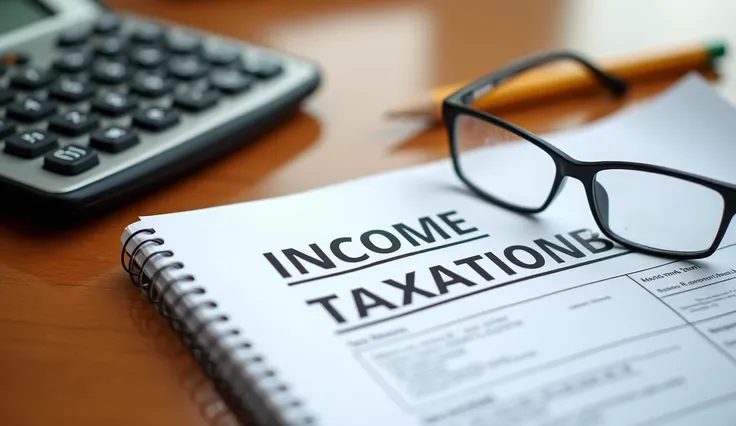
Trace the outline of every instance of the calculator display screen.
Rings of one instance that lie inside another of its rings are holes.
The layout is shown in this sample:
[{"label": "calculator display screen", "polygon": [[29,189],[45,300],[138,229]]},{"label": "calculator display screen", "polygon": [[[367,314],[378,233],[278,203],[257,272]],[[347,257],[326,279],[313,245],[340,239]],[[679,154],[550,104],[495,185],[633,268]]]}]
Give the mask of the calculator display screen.
[{"label": "calculator display screen", "polygon": [[35,22],[52,15],[52,12],[38,0],[0,0],[0,34],[5,33]]}]

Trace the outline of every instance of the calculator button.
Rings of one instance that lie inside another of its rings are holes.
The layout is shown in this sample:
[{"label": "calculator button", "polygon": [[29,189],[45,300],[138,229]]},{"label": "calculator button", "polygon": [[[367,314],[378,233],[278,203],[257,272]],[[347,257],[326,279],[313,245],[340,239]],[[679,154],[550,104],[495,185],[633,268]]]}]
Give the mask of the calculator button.
[{"label": "calculator button", "polygon": [[282,72],[283,68],[280,62],[272,59],[258,59],[260,60],[248,61],[243,61],[241,64],[241,69],[246,73],[262,79],[268,79],[274,77]]},{"label": "calculator button", "polygon": [[59,35],[58,42],[59,45],[65,47],[82,45],[88,40],[91,35],[91,30],[89,26],[83,25],[76,25],[78,26],[71,27],[65,30]]},{"label": "calculator button", "polygon": [[16,128],[15,123],[12,121],[4,118],[0,118],[0,140],[1,140],[11,135],[15,132]]},{"label": "calculator button", "polygon": [[95,91],[95,86],[91,83],[80,81],[80,80],[68,77],[63,77],[53,84],[49,90],[49,96],[67,102],[79,102],[92,96]]},{"label": "calculator button", "polygon": [[111,153],[116,153],[127,149],[135,145],[139,142],[139,137],[137,132],[133,129],[121,126],[114,126],[116,125],[95,131],[91,136],[90,143],[94,148]]},{"label": "calculator button", "polygon": [[19,51],[13,52],[7,52],[3,54],[0,58],[0,63],[8,66],[23,65],[30,63],[31,58],[29,54],[25,52]]},{"label": "calculator button", "polygon": [[121,26],[121,19],[117,16],[113,14],[108,14],[103,15],[99,18],[95,24],[94,29],[95,33],[100,34],[109,34],[115,32],[119,30]]},{"label": "calculator button", "polygon": [[169,108],[154,106],[139,111],[134,114],[133,119],[134,125],[147,130],[158,131],[164,130],[173,126],[179,122],[179,114],[174,110]]},{"label": "calculator button", "polygon": [[134,92],[143,96],[153,98],[162,96],[172,91],[173,87],[173,82],[169,79],[157,74],[139,74],[136,78],[131,87]]},{"label": "calculator button", "polygon": [[251,77],[247,76],[236,70],[228,69],[223,69],[221,70],[216,70],[211,74],[210,81],[212,86],[228,94],[233,94],[241,92],[249,88],[253,85],[254,81]]},{"label": "calculator button", "polygon": [[55,102],[48,100],[43,100],[29,97],[21,101],[18,101],[9,105],[6,112],[7,116],[24,122],[36,122],[49,116],[56,111],[57,105]]},{"label": "calculator button", "polygon": [[151,23],[139,23],[133,31],[132,38],[135,42],[148,44],[157,42],[163,35],[163,29],[159,26],[155,24]]},{"label": "calculator button", "polygon": [[2,106],[12,102],[15,97],[15,92],[9,89],[5,88],[0,88],[0,106]]},{"label": "calculator button", "polygon": [[92,57],[84,51],[75,51],[73,52],[68,52],[54,61],[53,66],[56,70],[67,73],[77,73],[85,70],[92,64]]},{"label": "calculator button", "polygon": [[103,61],[95,63],[91,76],[92,79],[103,84],[119,84],[124,82],[130,77],[130,71],[127,65],[123,62],[111,60]]},{"label": "calculator button", "polygon": [[12,136],[5,141],[5,152],[9,154],[24,158],[35,158],[57,147],[58,143],[57,137],[51,133],[40,130],[28,130],[16,135]]},{"label": "calculator button", "polygon": [[205,87],[194,87],[187,90],[178,91],[175,97],[174,102],[176,106],[186,110],[197,112],[210,108],[216,104],[220,96],[219,92]]},{"label": "calculator button", "polygon": [[152,47],[143,47],[132,49],[129,56],[132,63],[144,68],[155,68],[163,64],[166,60],[166,56],[163,51],[158,48],[150,46]]},{"label": "calculator button", "polygon": [[124,40],[120,38],[114,37],[107,37],[96,42],[94,48],[94,52],[98,55],[108,57],[114,57],[123,54],[126,48],[126,44]]},{"label": "calculator button", "polygon": [[72,144],[60,148],[47,154],[44,159],[44,168],[55,173],[66,175],[76,175],[88,170],[99,164],[99,157],[92,149],[77,145]]},{"label": "calculator button", "polygon": [[195,57],[175,57],[169,62],[168,69],[170,75],[183,80],[193,80],[201,78],[208,72],[209,68],[206,63]]},{"label": "calculator button", "polygon": [[165,45],[168,50],[177,54],[185,54],[192,53],[201,47],[202,41],[200,37],[180,30],[172,30],[165,36]]},{"label": "calculator button", "polygon": [[207,61],[214,65],[218,66],[229,65],[233,63],[239,58],[241,51],[234,47],[222,44],[210,44],[205,47],[203,55],[206,61]]},{"label": "calculator button", "polygon": [[93,100],[91,108],[106,115],[116,117],[124,114],[135,108],[136,100],[130,96],[119,92],[108,92],[100,95]]},{"label": "calculator button", "polygon": [[88,113],[76,110],[73,110],[54,116],[49,119],[49,129],[55,132],[69,136],[78,136],[89,132],[98,127],[99,121],[99,115],[92,113]]},{"label": "calculator button", "polygon": [[19,70],[11,79],[11,86],[26,90],[36,90],[45,86],[52,82],[56,75],[54,72],[34,67],[26,67]]}]

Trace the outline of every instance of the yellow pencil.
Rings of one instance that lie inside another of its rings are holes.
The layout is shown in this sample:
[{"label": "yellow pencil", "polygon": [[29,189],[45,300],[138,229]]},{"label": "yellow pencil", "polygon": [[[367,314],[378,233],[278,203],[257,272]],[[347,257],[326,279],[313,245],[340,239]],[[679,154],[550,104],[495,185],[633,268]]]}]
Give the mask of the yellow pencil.
[{"label": "yellow pencil", "polygon": [[[599,83],[581,67],[544,67],[527,73],[519,77],[504,83],[474,103],[473,107],[492,112],[497,112],[507,108],[542,102],[546,102],[565,97],[593,93],[602,90]],[[608,61],[601,62],[602,68],[632,84],[641,83],[681,75],[694,70],[704,70],[711,67],[716,59],[726,54],[726,44],[722,42],[695,45]],[[465,83],[436,87],[428,96],[387,112],[389,118],[420,118],[440,120],[442,101],[449,95],[462,88]]]}]

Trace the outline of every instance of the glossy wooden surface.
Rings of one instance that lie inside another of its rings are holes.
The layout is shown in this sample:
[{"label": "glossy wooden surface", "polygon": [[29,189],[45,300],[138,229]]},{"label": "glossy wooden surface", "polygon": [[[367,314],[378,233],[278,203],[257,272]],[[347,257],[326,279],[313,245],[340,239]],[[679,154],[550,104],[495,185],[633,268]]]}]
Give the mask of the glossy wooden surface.
[{"label": "glossy wooden surface", "polygon": [[[324,72],[324,84],[299,115],[273,133],[218,162],[82,226],[56,231],[34,227],[20,219],[0,214],[0,423],[5,425],[88,424],[123,425],[190,425],[227,424],[233,422],[176,338],[129,283],[118,262],[121,231],[138,216],[198,208],[284,194],[446,156],[446,138],[441,128],[425,129],[421,123],[388,122],[381,116],[386,109],[422,93],[434,85],[470,78],[489,71],[523,55],[550,48],[574,48],[595,58],[713,38],[725,38],[736,45],[736,4],[730,0],[691,1],[553,0],[476,1],[296,0],[112,0],[113,8],[154,16],[291,51],[318,61]],[[577,101],[513,115],[513,119],[539,130],[583,123],[622,106],[603,99]],[[736,64],[730,56],[722,65],[723,78],[715,85],[730,99],[736,99]],[[660,87],[639,91],[643,95]]]}]

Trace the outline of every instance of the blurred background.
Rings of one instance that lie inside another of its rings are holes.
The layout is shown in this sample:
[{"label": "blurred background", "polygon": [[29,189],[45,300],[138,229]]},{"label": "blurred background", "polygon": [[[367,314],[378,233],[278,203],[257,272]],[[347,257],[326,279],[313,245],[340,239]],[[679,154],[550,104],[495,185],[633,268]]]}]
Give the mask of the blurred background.
[{"label": "blurred background", "polygon": [[[386,0],[252,0],[113,0],[108,3],[114,8],[151,15],[289,51],[316,61],[325,73],[321,88],[305,108],[320,122],[320,137],[306,156],[324,155],[362,158],[360,166],[349,162],[335,162],[329,175],[308,168],[322,161],[297,160],[285,167],[296,168],[303,180],[273,183],[268,190],[282,193],[326,183],[445,155],[444,139],[440,129],[428,129],[422,123],[386,121],[384,115],[388,109],[425,93],[434,86],[462,81],[488,73],[519,58],[551,49],[573,49],[594,59],[619,57],[716,39],[736,40],[736,29],[731,23],[736,16],[736,3],[728,0],[514,0],[438,0],[416,1]],[[557,123],[573,124],[599,113],[592,105],[585,105],[586,112],[553,114]],[[726,75],[718,83],[726,95],[736,96],[733,80]],[[723,68],[733,69],[733,60],[726,56]],[[421,138],[421,143],[412,143],[414,136]],[[533,115],[525,114],[524,121],[533,119]]]},{"label": "blurred background", "polygon": [[[523,57],[554,49],[572,49],[595,60],[622,57],[720,39],[736,47],[736,3],[732,0],[153,0],[109,0],[104,3],[116,12],[146,16],[290,52],[315,62],[323,72],[321,86],[292,120],[245,147],[152,193],[140,197],[76,229],[49,231],[22,224],[13,217],[0,219],[0,337],[0,424],[204,425],[218,423],[211,420],[223,411],[214,393],[198,394],[199,384],[208,383],[173,334],[119,268],[121,230],[140,216],[193,209],[281,195],[446,157],[448,152],[445,129],[419,120],[387,120],[386,112],[442,84],[462,82],[486,74]],[[627,105],[604,96],[568,101],[511,112],[507,118],[538,131],[581,125]],[[736,102],[736,64],[730,51],[721,61],[715,87],[725,98]],[[673,79],[637,89],[631,99],[641,98],[671,84]]]}]

